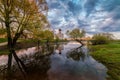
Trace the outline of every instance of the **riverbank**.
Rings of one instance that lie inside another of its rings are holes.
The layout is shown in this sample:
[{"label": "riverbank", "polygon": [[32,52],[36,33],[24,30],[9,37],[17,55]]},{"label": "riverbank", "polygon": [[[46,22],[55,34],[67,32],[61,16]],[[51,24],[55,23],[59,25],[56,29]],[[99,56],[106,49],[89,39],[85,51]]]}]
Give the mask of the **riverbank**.
[{"label": "riverbank", "polygon": [[[25,40],[24,38],[22,41],[22,39],[18,41],[16,45],[16,50],[25,49],[32,47],[38,46],[38,41],[37,40],[29,39]],[[9,53],[7,47],[7,42],[3,42],[1,43],[0,44],[0,55],[7,55]],[[50,40],[48,44],[58,43],[63,42],[68,42],[65,40],[61,40],[57,41],[53,40],[51,42]],[[40,40],[39,43],[39,45],[46,45],[47,41],[45,40]]]},{"label": "riverbank", "polygon": [[3,43],[7,41],[7,38],[0,38],[0,43]]},{"label": "riverbank", "polygon": [[107,80],[120,80],[120,41],[116,41],[112,42],[108,44],[100,45],[96,45],[90,46],[91,55],[97,60],[105,65],[108,69],[108,75]]},{"label": "riverbank", "polygon": [[[48,50],[46,47],[43,47],[42,52],[43,53],[49,52],[53,54],[51,55],[47,55],[41,56],[41,53],[33,53],[37,50],[35,48],[31,50],[23,50],[19,51],[22,53],[24,52],[26,54],[22,54],[20,58],[25,63],[26,67],[26,68],[28,72],[27,77],[26,75],[27,80],[41,80],[39,79],[46,80],[54,80],[58,79],[63,80],[89,80],[87,79],[94,80],[104,80],[106,75],[106,69],[103,65],[99,63],[91,57],[89,56],[91,55],[83,55],[79,52],[83,51],[86,54],[87,47],[79,48],[78,47],[82,45],[76,42],[70,41],[72,42],[64,43],[59,43],[59,45],[50,45]],[[18,67],[16,63],[14,63],[14,66],[12,68],[13,72],[11,77],[10,75],[11,80],[17,79],[18,80],[25,80],[22,78],[24,78],[22,74],[20,72]],[[6,77],[7,76],[3,77],[5,72],[4,71],[1,75],[0,80],[4,80]],[[0,60],[7,61],[4,56],[4,60],[2,59]],[[20,53],[17,54],[20,56]],[[32,51],[32,55],[31,53],[30,51]],[[3,67],[1,70],[3,71]],[[62,52],[59,51],[63,50],[62,51]],[[72,54],[74,55],[69,55]],[[76,49],[77,47],[77,51]],[[4,61],[3,63],[5,63]],[[6,57],[7,59],[7,56]]]}]

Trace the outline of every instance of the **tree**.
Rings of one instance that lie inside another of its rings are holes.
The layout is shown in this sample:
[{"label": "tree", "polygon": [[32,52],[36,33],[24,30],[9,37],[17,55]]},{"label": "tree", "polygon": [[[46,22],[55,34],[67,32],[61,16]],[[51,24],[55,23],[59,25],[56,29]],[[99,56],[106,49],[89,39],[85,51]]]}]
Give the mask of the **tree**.
[{"label": "tree", "polygon": [[71,38],[76,39],[80,38],[84,36],[85,36],[85,31],[83,30],[81,30],[77,28],[73,29],[72,31],[68,31],[66,32]]},{"label": "tree", "polygon": [[6,37],[6,30],[1,22],[0,27],[0,35],[5,35]]},{"label": "tree", "polygon": [[2,35],[6,34],[6,29],[0,29],[0,35]]},{"label": "tree", "polygon": [[53,40],[54,39],[54,35],[52,31],[46,30],[44,31],[45,37],[45,39],[49,40]]},{"label": "tree", "polygon": [[69,30],[67,30],[66,33],[66,35],[70,36],[69,35]]},{"label": "tree", "polygon": [[25,66],[21,60],[20,60],[16,54],[15,49],[16,43],[19,38],[25,29],[26,30],[32,32],[33,32],[34,28],[36,28],[36,23],[40,25],[38,26],[37,27],[41,27],[48,23],[46,18],[43,13],[47,12],[48,8],[47,9],[47,4],[45,0],[0,0],[0,19],[1,25],[2,23],[5,28],[7,33],[8,45],[9,54],[8,57],[8,72],[12,71],[11,70],[12,59],[13,55],[21,71],[26,71]]},{"label": "tree", "polygon": [[93,45],[102,44],[110,43],[108,42],[111,40],[113,40],[113,35],[109,33],[97,33],[99,34],[94,34],[92,38],[93,39],[92,42]]},{"label": "tree", "polygon": [[53,40],[54,39],[54,35],[52,31],[48,30],[43,30],[38,32],[37,32],[35,37],[40,39]]}]

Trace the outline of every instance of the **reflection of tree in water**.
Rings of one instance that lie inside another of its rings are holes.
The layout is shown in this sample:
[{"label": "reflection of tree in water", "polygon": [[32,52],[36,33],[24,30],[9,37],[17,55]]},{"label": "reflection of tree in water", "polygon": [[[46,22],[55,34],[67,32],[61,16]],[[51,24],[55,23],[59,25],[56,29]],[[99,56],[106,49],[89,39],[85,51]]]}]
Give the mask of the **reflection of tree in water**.
[{"label": "reflection of tree in water", "polygon": [[[68,56],[66,57],[71,58],[74,60],[75,60],[79,61],[81,57],[83,61],[85,56],[84,53],[82,51],[82,47],[84,46],[80,46],[80,47],[75,48],[67,52]],[[63,44],[56,44],[55,47],[55,53],[61,54],[63,49],[64,49],[64,48]]]},{"label": "reflection of tree in water", "polygon": [[[50,62],[49,57],[53,52],[53,45],[49,45],[48,47],[48,45],[44,45],[42,48],[42,49],[41,53],[35,53],[34,55],[30,56],[27,57],[29,58],[23,58],[26,59],[25,61],[27,61],[26,64],[28,69],[29,74],[28,75],[29,80],[41,80],[42,78],[46,79],[47,78],[47,74],[46,74],[48,70],[50,67]],[[28,61],[26,60],[30,60],[31,61]],[[30,77],[31,75],[32,77],[33,78]],[[40,76],[41,75],[43,76]]]},{"label": "reflection of tree in water", "polygon": [[73,58],[71,59],[79,61],[81,56],[83,55],[82,52],[79,52],[76,50],[69,52],[68,58]]},{"label": "reflection of tree in water", "polygon": [[[46,74],[48,70],[50,67],[50,63],[49,56],[53,53],[54,47],[53,49],[53,45],[48,45],[50,46],[46,45],[43,45],[41,51],[42,52],[38,52],[34,54],[26,55],[21,56],[21,59],[25,64],[26,65],[28,74],[24,77],[23,74],[22,75],[19,69],[16,65],[17,63],[14,62],[13,66],[12,64],[12,73],[11,80],[17,79],[18,80],[25,80],[23,79],[27,78],[27,80],[39,80],[43,79],[46,80],[47,78],[47,74]],[[0,76],[0,80],[5,80],[6,76],[6,73],[5,66],[1,66],[0,69],[1,69],[0,72],[1,70]],[[26,77],[27,76],[29,77]]]},{"label": "reflection of tree in water", "polygon": [[[101,65],[96,61],[92,61],[92,58],[90,56],[86,56],[86,54],[85,54],[87,50],[85,48],[81,47],[73,49],[68,49],[70,45],[66,49],[66,45],[61,44],[59,45],[45,45],[41,46],[41,51],[36,53],[22,56],[21,59],[25,64],[27,68],[28,73],[27,77],[24,77],[28,79],[24,79],[23,75],[21,73],[16,65],[16,63],[14,63],[13,67],[12,65],[13,75],[11,76],[11,80],[88,80],[89,77],[89,80],[104,80],[105,72],[104,67]],[[0,80],[5,80],[6,77],[4,71],[0,73]],[[99,71],[99,66],[98,68],[95,66],[100,65],[100,69]],[[58,54],[57,55],[55,50],[58,50]],[[54,52],[56,54],[51,54]],[[37,52],[38,51],[37,49],[39,48],[36,48]],[[61,55],[60,53],[61,50]],[[88,73],[90,72],[91,74]],[[98,78],[101,77],[103,78]],[[67,54],[64,54],[65,53]]]},{"label": "reflection of tree in water", "polygon": [[[101,64],[94,60],[91,56],[87,54],[88,52],[87,48],[84,46],[81,47],[81,46],[77,48],[71,50],[70,48],[67,53],[66,51],[64,54],[64,52],[66,49],[62,51],[62,54],[55,54],[51,55],[51,67],[48,72],[49,78],[49,80],[105,80],[106,74],[106,70],[105,66]],[[69,47],[72,45],[67,46]],[[67,55],[62,55],[65,54]]]},{"label": "reflection of tree in water", "polygon": [[80,47],[73,49],[67,52],[68,56],[66,57],[71,58],[74,60],[80,61],[78,60],[82,59],[84,61],[86,55],[84,53],[82,49],[83,46],[80,46]]}]

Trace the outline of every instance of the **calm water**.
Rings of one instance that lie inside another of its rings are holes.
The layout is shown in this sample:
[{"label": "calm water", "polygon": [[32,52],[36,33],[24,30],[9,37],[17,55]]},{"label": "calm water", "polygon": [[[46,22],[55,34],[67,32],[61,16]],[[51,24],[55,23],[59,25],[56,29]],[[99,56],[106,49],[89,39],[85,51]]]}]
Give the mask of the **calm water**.
[{"label": "calm water", "polygon": [[[75,42],[70,42],[68,43],[63,43],[55,45],[49,46],[42,46],[39,48],[39,52],[38,53],[38,48],[36,47],[29,48],[25,50],[25,49],[18,51],[17,52],[17,53],[21,58],[27,66],[30,72],[29,76],[30,75],[28,80],[105,80],[106,76],[107,69],[104,65],[100,63],[90,56],[89,52],[86,46],[84,46],[80,48],[81,45],[79,43]],[[7,63],[7,56],[3,55],[4,56],[0,56],[0,64],[3,65]],[[50,53],[50,55],[45,56],[41,56],[41,54],[47,54]]]}]

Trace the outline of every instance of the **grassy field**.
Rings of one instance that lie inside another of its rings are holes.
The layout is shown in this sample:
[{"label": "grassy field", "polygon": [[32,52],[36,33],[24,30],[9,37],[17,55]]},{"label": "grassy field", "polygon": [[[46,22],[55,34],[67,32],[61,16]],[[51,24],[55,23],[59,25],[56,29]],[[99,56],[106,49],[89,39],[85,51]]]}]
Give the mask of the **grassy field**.
[{"label": "grassy field", "polygon": [[120,41],[114,41],[108,44],[100,45],[96,45],[90,46],[91,55],[97,60],[105,65],[108,69],[108,75],[107,80],[120,80]]},{"label": "grassy field", "polygon": [[0,38],[0,43],[6,42],[8,40],[5,38]]}]

